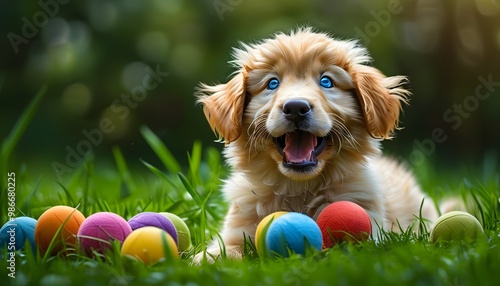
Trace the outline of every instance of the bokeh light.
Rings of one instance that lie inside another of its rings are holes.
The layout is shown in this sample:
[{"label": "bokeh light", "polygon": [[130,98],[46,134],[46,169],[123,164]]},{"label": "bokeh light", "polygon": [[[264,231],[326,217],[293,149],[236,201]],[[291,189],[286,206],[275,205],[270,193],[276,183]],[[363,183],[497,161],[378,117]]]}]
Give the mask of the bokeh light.
[{"label": "bokeh light", "polygon": [[[222,144],[213,143],[214,137],[193,94],[201,81],[209,84],[227,81],[233,70],[230,64],[232,48],[239,46],[239,42],[256,42],[277,32],[288,32],[299,27],[309,25],[343,39],[356,39],[369,50],[374,65],[388,75],[408,75],[412,93],[411,106],[405,108],[401,119],[404,130],[397,133],[397,140],[384,142],[384,151],[405,158],[414,149],[415,141],[427,139],[435,128],[443,128],[449,137],[430,157],[443,164],[453,164],[459,154],[474,160],[490,149],[498,149],[500,142],[495,122],[499,122],[500,89],[495,86],[491,96],[465,118],[459,128],[453,129],[442,114],[475,93],[480,77],[500,82],[500,2],[496,0],[462,0],[458,1],[428,0],[398,1],[376,0],[331,1],[327,0],[303,1],[276,0],[228,1],[168,0],[72,1],[58,6],[55,13],[48,13],[35,1],[20,4],[5,0],[1,8],[0,26],[1,34],[22,37],[22,42],[17,43],[8,37],[1,48],[0,79],[5,78],[0,88],[0,135],[5,136],[41,85],[47,84],[48,91],[37,115],[37,126],[27,131],[26,151],[16,155],[20,162],[34,157],[30,152],[45,155],[49,162],[58,160],[57,149],[63,154],[67,145],[74,145],[81,140],[81,129],[97,128],[102,118],[112,118],[116,128],[96,150],[110,157],[109,146],[130,146],[130,142],[138,142],[132,149],[135,155],[150,152],[143,142],[137,127],[145,124],[160,136],[179,160],[185,159],[186,151],[196,139],[221,150]],[[126,113],[113,111],[113,102],[144,87],[144,78],[158,72],[169,73]],[[54,154],[43,150],[56,150]]]},{"label": "bokeh light", "polygon": [[121,82],[125,90],[129,93],[133,88],[137,86],[141,86],[144,77],[147,73],[146,69],[147,65],[142,62],[132,62],[123,68],[121,76]]},{"label": "bokeh light", "polygon": [[152,62],[161,62],[165,61],[167,53],[168,45],[168,41],[164,33],[157,31],[149,31],[140,35],[137,40],[136,47],[139,54],[144,60]]},{"label": "bokeh light", "polygon": [[170,57],[171,66],[174,70],[173,72],[185,77],[193,76],[200,67],[200,63],[202,59],[203,54],[199,47],[192,43],[182,43],[175,47]]},{"label": "bokeh light", "polygon": [[83,84],[79,83],[75,83],[70,85],[64,89],[61,98],[61,109],[65,112],[72,116],[78,117],[84,115],[89,109],[92,103],[92,93],[89,87]]},{"label": "bokeh light", "polygon": [[90,1],[88,8],[89,21],[94,29],[101,32],[109,30],[114,26],[118,18],[119,13],[118,9],[114,3],[107,1]]}]

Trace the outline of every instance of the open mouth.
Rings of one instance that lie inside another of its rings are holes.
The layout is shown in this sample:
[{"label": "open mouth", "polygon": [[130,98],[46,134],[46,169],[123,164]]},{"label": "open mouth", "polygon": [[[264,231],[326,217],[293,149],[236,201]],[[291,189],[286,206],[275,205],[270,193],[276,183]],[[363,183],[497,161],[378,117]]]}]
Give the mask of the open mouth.
[{"label": "open mouth", "polygon": [[300,171],[302,171],[308,167],[316,166],[318,162],[317,157],[324,149],[327,141],[325,137],[318,137],[308,132],[296,130],[296,131],[285,134],[279,137],[275,137],[274,140],[278,150],[283,157],[283,165],[290,168]]}]

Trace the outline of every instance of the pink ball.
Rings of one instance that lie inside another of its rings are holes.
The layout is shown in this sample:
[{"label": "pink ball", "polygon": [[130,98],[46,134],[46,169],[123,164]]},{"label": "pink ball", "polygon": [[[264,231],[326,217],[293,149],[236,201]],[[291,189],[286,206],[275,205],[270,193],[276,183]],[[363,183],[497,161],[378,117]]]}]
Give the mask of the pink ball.
[{"label": "pink ball", "polygon": [[128,222],[132,229],[135,230],[142,227],[151,226],[156,227],[162,229],[172,236],[175,242],[178,243],[178,238],[177,231],[173,223],[166,217],[158,213],[152,212],[144,212],[138,214],[131,218]]},{"label": "pink ball", "polygon": [[110,212],[99,212],[89,216],[82,224],[80,227],[77,235],[80,246],[88,255],[92,254],[92,250],[102,253],[111,248],[111,242],[114,240],[118,240],[121,244],[132,231],[130,226],[125,219],[118,215]]}]

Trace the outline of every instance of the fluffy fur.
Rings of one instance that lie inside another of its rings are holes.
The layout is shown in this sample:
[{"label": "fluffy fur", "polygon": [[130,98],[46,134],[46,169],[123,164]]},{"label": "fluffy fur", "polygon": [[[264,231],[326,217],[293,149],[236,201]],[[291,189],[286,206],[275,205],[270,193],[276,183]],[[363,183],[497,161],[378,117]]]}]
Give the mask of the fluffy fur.
[{"label": "fluffy fur", "polygon": [[[230,177],[224,181],[223,191],[230,205],[221,234],[227,257],[241,258],[244,235],[253,239],[256,227],[262,218],[273,212],[282,210],[300,212],[316,218],[321,210],[334,201],[346,200],[357,203],[367,211],[372,220],[374,239],[379,238],[379,227],[391,232],[413,226],[423,200],[422,216],[432,221],[438,216],[433,204],[424,196],[412,175],[399,164],[381,155],[380,140],[391,138],[397,128],[401,104],[407,102],[410,92],[402,88],[407,78],[400,76],[387,77],[370,65],[370,58],[366,50],[354,41],[337,40],[305,27],[288,35],[280,33],[262,42],[235,49],[233,63],[237,70],[227,83],[212,86],[204,84],[200,86],[198,97],[210,126],[226,144],[224,154],[232,170]],[[301,111],[306,115],[291,118],[286,105],[291,101],[306,102],[309,107]],[[220,243],[214,242],[207,250],[209,259],[220,256]],[[333,80],[333,87],[325,87],[318,83],[324,76]],[[280,83],[275,90],[268,87],[270,79],[277,79]],[[195,256],[195,263],[203,260],[203,252]],[[303,154],[308,152],[316,153],[310,157]]]}]

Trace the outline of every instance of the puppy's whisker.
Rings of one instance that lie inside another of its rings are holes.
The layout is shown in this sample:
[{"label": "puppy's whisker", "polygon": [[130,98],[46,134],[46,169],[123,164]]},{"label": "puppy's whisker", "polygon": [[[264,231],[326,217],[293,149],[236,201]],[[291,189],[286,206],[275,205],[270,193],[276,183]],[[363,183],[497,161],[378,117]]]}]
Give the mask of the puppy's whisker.
[{"label": "puppy's whisker", "polygon": [[332,143],[332,147],[333,145],[335,149],[335,139],[336,137],[338,141],[337,152],[335,155],[337,157],[339,155],[342,148],[342,141],[341,136],[337,133],[339,132],[335,131],[331,133],[334,135],[331,137]]},{"label": "puppy's whisker", "polygon": [[[248,143],[247,141],[244,147],[248,147],[248,150],[253,150],[257,155],[258,149],[263,147],[265,142],[270,137],[266,129],[265,124],[267,118],[267,114],[259,114],[254,118],[247,129],[247,133],[249,137]],[[249,151],[249,159],[251,153]]]},{"label": "puppy's whisker", "polygon": [[[359,148],[361,146],[354,137],[350,131],[344,123],[344,119],[340,117],[340,116],[336,114],[331,114],[334,118],[333,122],[335,133],[339,136],[345,139],[353,149],[358,150],[358,146]],[[339,141],[342,141],[339,137]]]},{"label": "puppy's whisker", "polygon": [[324,183],[323,184],[321,187],[322,190],[329,188],[330,188],[330,181],[326,179],[328,178],[322,173],[320,173],[321,178]]},{"label": "puppy's whisker", "polygon": [[[265,124],[266,118],[267,118],[267,114],[259,114],[258,116],[257,114],[249,125],[247,129],[247,133],[250,137],[252,133],[256,132],[255,131],[260,125]],[[253,127],[253,132],[251,130]]]}]

